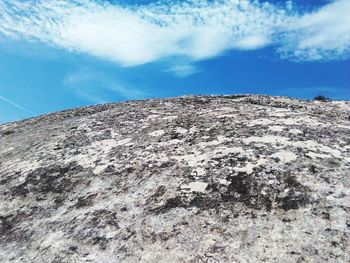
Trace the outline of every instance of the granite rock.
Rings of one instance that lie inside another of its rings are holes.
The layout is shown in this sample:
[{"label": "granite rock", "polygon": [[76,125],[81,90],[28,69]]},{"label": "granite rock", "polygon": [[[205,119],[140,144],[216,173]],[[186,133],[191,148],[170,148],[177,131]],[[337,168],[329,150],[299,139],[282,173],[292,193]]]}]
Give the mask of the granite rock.
[{"label": "granite rock", "polygon": [[0,126],[0,262],[286,262],[350,262],[350,103],[345,101],[320,102],[258,95],[235,95],[231,96],[191,96],[100,105],[64,111]]}]

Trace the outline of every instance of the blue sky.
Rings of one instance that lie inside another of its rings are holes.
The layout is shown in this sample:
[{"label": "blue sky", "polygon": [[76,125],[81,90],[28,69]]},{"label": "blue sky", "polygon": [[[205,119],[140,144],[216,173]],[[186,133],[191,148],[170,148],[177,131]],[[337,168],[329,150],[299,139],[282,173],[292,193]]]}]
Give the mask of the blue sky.
[{"label": "blue sky", "polygon": [[155,1],[50,0],[0,0],[0,123],[22,119],[64,109],[99,103],[123,101],[133,99],[164,97],[192,94],[224,94],[247,93],[281,95],[303,98],[311,98],[320,94],[336,99],[350,99],[350,0],[286,1],[270,1],[226,0],[218,1]]}]

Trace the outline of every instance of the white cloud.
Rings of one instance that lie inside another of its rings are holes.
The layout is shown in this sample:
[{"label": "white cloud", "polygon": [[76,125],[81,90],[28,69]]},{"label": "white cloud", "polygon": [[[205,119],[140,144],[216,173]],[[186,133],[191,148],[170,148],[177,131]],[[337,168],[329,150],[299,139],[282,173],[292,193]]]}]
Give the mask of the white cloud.
[{"label": "white cloud", "polygon": [[341,59],[349,57],[350,37],[350,0],[338,0],[310,13],[306,13],[296,9],[296,5],[290,0],[284,9],[265,2],[242,0],[227,0],[206,2],[200,0],[181,2],[166,2],[140,6],[120,5],[90,0],[29,0],[25,1],[15,0],[0,0],[0,32],[11,38],[42,42],[72,51],[85,53],[115,62],[124,67],[137,65],[174,58],[191,62],[207,59],[220,55],[229,49],[250,50],[273,45],[282,58],[297,60],[320,60]]},{"label": "white cloud", "polygon": [[89,101],[93,103],[105,103],[110,101],[110,93],[116,93],[121,97],[125,99],[135,99],[144,98],[150,95],[145,92],[141,91],[125,82],[126,81],[112,79],[107,75],[101,72],[94,70],[84,69],[79,70],[66,75],[63,81],[63,84],[79,97],[85,100]]},{"label": "white cloud", "polygon": [[350,53],[350,0],[339,0],[316,11],[302,16],[295,19],[293,24],[285,26],[286,35],[283,39],[283,43],[279,50],[283,55],[283,56],[299,60],[327,60],[337,58],[349,57]]},{"label": "white cloud", "polygon": [[180,63],[173,65],[170,66],[168,71],[173,73],[176,76],[180,78],[183,78],[198,72],[201,70],[199,70],[191,64],[189,63],[181,63],[180,61]]}]

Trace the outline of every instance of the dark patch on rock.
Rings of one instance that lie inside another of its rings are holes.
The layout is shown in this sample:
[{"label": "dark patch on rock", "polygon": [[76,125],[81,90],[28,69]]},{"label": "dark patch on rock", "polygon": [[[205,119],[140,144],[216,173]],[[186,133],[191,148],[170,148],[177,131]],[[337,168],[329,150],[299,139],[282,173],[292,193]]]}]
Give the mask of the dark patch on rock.
[{"label": "dark patch on rock", "polygon": [[69,250],[73,252],[76,252],[78,249],[78,247],[76,246],[69,246]]},{"label": "dark patch on rock", "polygon": [[165,213],[172,209],[181,207],[185,207],[187,206],[182,199],[182,197],[181,196],[177,196],[166,200],[165,204],[162,206],[154,210],[157,213]]},{"label": "dark patch on rock", "polygon": [[4,130],[6,131],[2,131],[2,135],[5,136],[13,134],[15,132],[12,130]]},{"label": "dark patch on rock", "polygon": [[228,99],[234,99],[232,100],[244,98],[250,96],[248,95],[225,95],[227,96],[223,96]]},{"label": "dark patch on rock", "polygon": [[63,140],[60,145],[59,145],[55,148],[60,148],[69,149],[69,148],[73,149],[84,146],[90,145],[91,143],[90,139],[89,139],[83,131],[77,132],[73,128],[74,134],[71,135]]},{"label": "dark patch on rock", "polygon": [[330,102],[331,100],[331,99],[326,97],[322,95],[319,95],[313,98],[313,100],[317,101],[326,102]]},{"label": "dark patch on rock", "polygon": [[318,171],[317,167],[315,165],[311,165],[309,169],[312,174],[316,174]]},{"label": "dark patch on rock", "polygon": [[99,245],[99,246],[101,250],[105,250],[107,246],[108,242],[108,239],[106,237],[102,236],[96,236],[92,238],[92,245]]},{"label": "dark patch on rock", "polygon": [[116,229],[119,229],[118,219],[117,214],[117,212],[113,212],[108,210],[102,209],[100,210],[98,210],[92,213],[92,217],[90,218],[89,223],[90,225],[96,228],[98,227],[107,226],[107,225],[112,227]]},{"label": "dark patch on rock", "polygon": [[310,191],[287,172],[276,177],[279,179],[276,183],[269,183],[263,180],[259,174],[252,174],[250,175],[240,171],[237,175],[228,177],[230,184],[226,188],[214,183],[207,186],[208,193],[204,194],[194,193],[192,197],[177,196],[166,200],[165,204],[154,211],[157,213],[166,213],[172,209],[181,207],[184,208],[196,207],[205,210],[211,209],[220,210],[224,210],[229,208],[233,209],[235,204],[240,203],[251,209],[270,211],[273,208],[279,208],[286,211],[304,206],[310,202],[308,192]]},{"label": "dark patch on rock", "polygon": [[[291,209],[297,209],[302,206],[304,206],[310,202],[310,200],[308,194],[309,190],[299,182],[297,181],[295,177],[288,174],[286,176],[282,177],[284,186],[284,189],[280,189],[283,191],[278,191],[276,201],[279,207],[287,211]],[[287,189],[288,191],[283,198],[279,196],[284,193]]]},{"label": "dark patch on rock", "polygon": [[30,239],[31,233],[30,229],[24,229],[20,227],[19,228],[20,223],[26,220],[32,216],[36,211],[35,207],[32,211],[27,213],[25,212],[20,212],[16,214],[12,214],[5,216],[0,216],[0,242],[26,242]]},{"label": "dark patch on rock", "polygon": [[[276,183],[270,183],[260,178],[262,176],[258,173],[254,173],[250,175],[243,172],[239,172],[238,175],[228,178],[231,182],[226,192],[222,193],[222,199],[227,202],[231,201],[244,203],[247,207],[255,209],[265,209],[268,211],[275,207],[281,208],[285,210],[296,209],[307,204],[309,199],[308,196],[308,190],[293,177],[288,173],[279,175]],[[279,196],[283,195],[283,197]]]},{"label": "dark patch on rock", "polygon": [[13,227],[13,225],[10,220],[10,217],[12,216],[0,216],[0,236],[6,235]]},{"label": "dark patch on rock", "polygon": [[87,206],[91,206],[93,203],[93,201],[97,195],[98,194],[93,194],[89,195],[85,197],[79,197],[77,201],[76,206],[78,208],[82,208]]},{"label": "dark patch on rock", "polygon": [[70,165],[53,165],[46,167],[42,167],[38,168],[31,172],[26,176],[25,182],[11,189],[12,196],[25,196],[30,193],[36,195],[40,195],[50,193],[60,194],[62,193],[71,191],[79,182],[80,180],[74,179],[74,175],[79,172],[83,171],[82,167],[73,163],[68,164]]}]

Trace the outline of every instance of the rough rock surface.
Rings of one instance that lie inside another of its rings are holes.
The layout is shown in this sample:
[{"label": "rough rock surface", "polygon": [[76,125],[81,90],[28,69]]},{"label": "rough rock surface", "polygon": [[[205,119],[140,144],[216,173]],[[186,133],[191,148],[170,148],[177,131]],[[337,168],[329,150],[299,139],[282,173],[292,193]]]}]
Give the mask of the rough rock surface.
[{"label": "rough rock surface", "polygon": [[349,262],[350,241],[350,102],[321,102],[297,100],[279,97],[237,96],[182,97],[171,99],[151,100],[102,105],[61,112],[0,126],[0,262],[314,262]]}]

